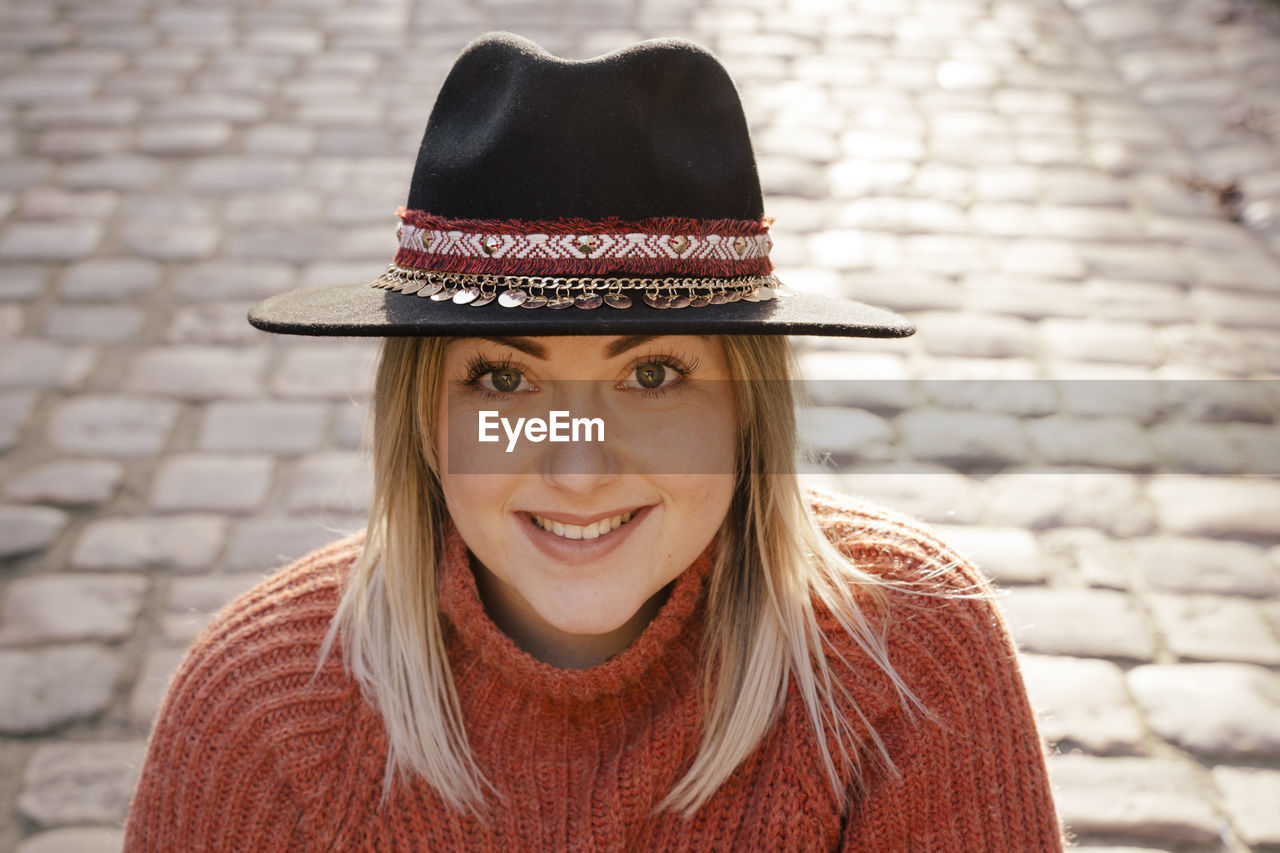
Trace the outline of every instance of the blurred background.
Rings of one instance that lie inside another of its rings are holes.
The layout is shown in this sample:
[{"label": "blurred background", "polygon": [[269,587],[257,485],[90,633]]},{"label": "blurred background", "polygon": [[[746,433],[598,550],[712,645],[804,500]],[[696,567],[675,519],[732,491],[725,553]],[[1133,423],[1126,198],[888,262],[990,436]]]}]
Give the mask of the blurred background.
[{"label": "blurred background", "polygon": [[419,2],[412,0],[0,0],[0,850],[42,853],[115,850],[156,704],[183,649],[220,605],[287,560],[361,525],[369,475],[359,455],[374,343],[266,337],[243,320],[249,304],[290,287],[375,278],[389,260],[418,141],[441,79],[464,44],[490,28],[517,31],[561,55],[583,59],[650,36],[685,35],[713,48],[738,80],[755,142],[781,277],[793,286],[863,299],[908,313],[921,331],[906,341],[798,341],[808,375],[821,379],[805,421],[816,483],[871,497],[928,521],[997,580],[1047,740],[1060,812],[1084,850],[1257,851],[1280,850],[1280,394],[1280,8],[1266,0],[674,0]]}]

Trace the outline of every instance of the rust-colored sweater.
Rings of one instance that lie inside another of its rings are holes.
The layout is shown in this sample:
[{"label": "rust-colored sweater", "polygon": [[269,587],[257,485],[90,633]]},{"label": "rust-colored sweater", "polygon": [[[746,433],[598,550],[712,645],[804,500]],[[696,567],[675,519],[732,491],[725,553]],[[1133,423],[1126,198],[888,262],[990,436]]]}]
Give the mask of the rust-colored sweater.
[{"label": "rust-colored sweater", "polygon": [[[901,775],[897,779],[868,757],[864,783],[843,815],[817,755],[815,736],[793,687],[775,727],[707,804],[689,819],[652,810],[689,766],[701,734],[699,653],[710,552],[681,574],[658,616],[628,649],[598,667],[577,671],[555,669],[520,652],[485,616],[460,538],[448,538],[441,592],[449,654],[471,742],[481,767],[507,798],[482,821],[450,810],[421,779],[398,784],[380,806],[387,747],[383,726],[335,654],[315,676],[317,652],[338,600],[342,577],[360,550],[359,538],[340,541],[287,567],[227,607],[197,641],[182,665],[159,715],[127,826],[127,851],[538,851],[589,850],[932,851],[1056,851],[1062,846],[1039,739],[1005,628],[989,600],[892,594],[888,631],[891,660],[933,717],[907,715],[885,676],[832,624],[826,628],[850,663],[835,669],[887,747]],[[955,558],[934,539],[893,514],[823,497],[814,507],[829,537],[865,569],[906,581]],[[952,588],[972,588],[979,575],[962,560],[943,579]]]}]

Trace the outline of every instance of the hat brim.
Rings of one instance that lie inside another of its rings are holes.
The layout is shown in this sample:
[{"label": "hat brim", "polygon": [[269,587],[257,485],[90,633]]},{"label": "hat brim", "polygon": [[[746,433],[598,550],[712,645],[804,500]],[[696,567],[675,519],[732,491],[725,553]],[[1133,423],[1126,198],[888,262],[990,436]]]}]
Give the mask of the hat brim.
[{"label": "hat brim", "polygon": [[654,309],[637,299],[625,310],[604,306],[594,309],[505,308],[495,303],[480,307],[441,302],[358,283],[298,289],[267,298],[250,309],[248,320],[255,327],[273,333],[318,336],[420,336],[533,335],[698,334],[776,334],[851,337],[896,338],[912,335],[916,329],[909,320],[893,312],[857,302],[810,294],[796,293],[763,302],[742,301],[698,308]]}]

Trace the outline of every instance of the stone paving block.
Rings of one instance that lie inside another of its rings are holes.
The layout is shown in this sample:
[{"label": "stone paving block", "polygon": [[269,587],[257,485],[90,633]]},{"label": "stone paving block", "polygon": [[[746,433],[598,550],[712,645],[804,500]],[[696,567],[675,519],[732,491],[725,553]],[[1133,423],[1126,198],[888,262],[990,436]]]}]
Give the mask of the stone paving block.
[{"label": "stone paving block", "polygon": [[16,444],[24,426],[34,406],[36,397],[34,392],[0,392],[0,452],[7,451]]},{"label": "stone paving block", "polygon": [[1161,475],[1152,478],[1146,487],[1160,524],[1168,533],[1205,536],[1248,537],[1280,537],[1280,482],[1270,479],[1197,477],[1186,475]]},{"label": "stone paving block", "polygon": [[144,296],[159,283],[160,269],[157,263],[130,258],[96,258],[93,260],[71,265],[66,268],[60,279],[59,294],[61,298],[70,301],[122,301]]},{"label": "stone paving block", "polygon": [[[1085,314],[1089,309],[1086,293],[1079,283],[1037,278],[1030,276],[999,276],[982,275],[966,277],[963,283],[968,308],[976,312],[1008,314],[1029,319],[1037,319]],[[1039,335],[1035,334],[1037,349],[1039,345]]]},{"label": "stone paving block", "polygon": [[364,439],[369,417],[368,407],[353,403],[341,404],[337,407],[333,437],[335,448],[341,450],[356,450],[364,447]]},{"label": "stone paving block", "polygon": [[286,505],[293,511],[328,510],[343,512],[362,512],[367,510],[371,499],[372,477],[368,458],[360,454],[336,452],[314,453],[301,458],[294,465],[289,481]]},{"label": "stone paving block", "polygon": [[832,456],[839,460],[861,462],[889,462],[894,456],[894,431],[885,419],[864,410],[841,407],[815,406],[798,413],[798,428],[800,445],[821,459]]},{"label": "stone paving block", "polygon": [[1150,588],[1171,592],[1214,593],[1265,598],[1280,593],[1280,571],[1262,548],[1248,543],[1184,537],[1163,536],[1133,540],[1130,544],[1137,568]]},{"label": "stone paving block", "polygon": [[194,93],[182,98],[167,99],[155,105],[152,111],[152,119],[161,122],[209,121],[226,121],[234,123],[254,123],[265,115],[266,105],[257,98],[226,93],[204,93]]},{"label": "stone paving block", "polygon": [[45,827],[79,823],[119,823],[123,821],[145,754],[145,744],[141,741],[97,743],[63,742],[44,744],[35,751],[26,768],[22,793],[18,800],[18,808],[25,817]]},{"label": "stone paving block", "polygon": [[[318,194],[302,188],[289,190],[265,192],[240,192],[229,198],[224,210],[225,221],[234,225],[258,225],[279,226],[295,219],[304,222],[315,220],[316,212],[324,206],[324,198]],[[387,218],[387,207],[379,204],[376,221],[385,223]]]},{"label": "stone paving block", "polygon": [[1270,383],[1245,380],[1209,380],[1205,381],[1178,381],[1162,383],[1161,388],[1168,408],[1190,420],[1220,423],[1247,422],[1270,424],[1274,419],[1278,406],[1276,397],[1267,393]]},{"label": "stone paving block", "polygon": [[1114,663],[1096,659],[1038,655],[1021,655],[1020,666],[1030,699],[1037,712],[1041,735],[1061,750],[1079,748],[1096,755],[1128,755],[1141,753],[1145,730],[1136,707],[1129,697],[1123,671]]},{"label": "stone paving block", "polygon": [[180,646],[154,649],[147,652],[143,658],[141,671],[130,698],[130,721],[139,730],[145,730],[151,726],[160,708],[170,683],[180,664],[186,650]]},{"label": "stone paving block", "polygon": [[1260,252],[1248,253],[1238,252],[1228,253],[1188,248],[1182,250],[1199,283],[1207,286],[1258,292],[1263,294],[1274,293],[1276,279],[1276,263],[1271,257]]},{"label": "stone paving block", "polygon": [[1221,823],[1210,802],[1211,787],[1201,771],[1189,763],[1166,759],[1132,758],[1109,758],[1067,755],[1050,757],[1048,762],[1059,816],[1075,835],[1118,836],[1161,843],[1209,844],[1218,841]]},{"label": "stone paving block", "polygon": [[1043,532],[1040,537],[1040,542],[1046,554],[1066,567],[1068,571],[1089,586],[1123,590],[1131,588],[1127,562],[1114,541],[1100,531],[1089,528],[1062,528]]},{"label": "stone paving block", "polygon": [[188,170],[185,183],[192,190],[207,192],[233,192],[245,190],[261,191],[265,189],[290,187],[300,183],[301,166],[292,159],[264,157],[241,157],[225,156],[194,160]]},{"label": "stone paving block", "polygon": [[165,640],[178,646],[183,647],[192,642],[219,610],[228,603],[263,580],[265,575],[260,572],[237,573],[175,578],[171,586],[166,608],[160,619]]},{"label": "stone paving block", "polygon": [[1154,643],[1132,598],[1127,594],[1115,591],[1048,588],[1018,588],[1009,590],[998,602],[1020,649],[1035,653],[1150,661],[1154,655]]},{"label": "stone paving block", "polygon": [[1151,507],[1145,502],[1134,476],[1117,473],[1101,473],[1095,470],[1034,470],[999,474],[987,479],[984,489],[991,516],[997,524],[1041,529],[1057,527],[1094,527],[1121,538],[1149,532],[1155,526]]},{"label": "stone paving block", "polygon": [[899,198],[891,197],[866,197],[842,204],[836,208],[836,226],[921,234],[954,233],[967,231],[966,215],[959,206],[932,199]]},{"label": "stone paving block", "polygon": [[47,157],[55,159],[73,159],[81,157],[110,154],[125,150],[128,138],[123,130],[118,129],[98,128],[84,128],[72,129],[68,128],[45,131],[40,137],[36,147],[37,152]]},{"label": "stone paving block", "polygon": [[80,386],[96,364],[96,354],[92,349],[60,345],[36,338],[17,338],[9,340],[0,340],[0,388],[8,387],[49,389],[53,388],[74,389]]},{"label": "stone paving block", "polygon": [[939,524],[934,526],[935,533],[962,556],[969,560],[988,577],[999,583],[1036,583],[1045,581],[1046,575],[1039,546],[1033,536],[1025,529],[981,526]]},{"label": "stone paving block", "polygon": [[67,165],[62,172],[62,184],[69,189],[90,190],[110,189],[125,192],[141,192],[155,187],[165,176],[167,170],[165,164],[151,157],[143,157],[125,153],[107,156]]},{"label": "stone paving block", "polygon": [[953,234],[933,235],[908,235],[901,238],[901,257],[899,265],[906,268],[944,275],[960,273],[972,273],[995,272],[997,268],[997,254],[992,248],[992,243],[981,236]]},{"label": "stone paving block", "polygon": [[1123,187],[1110,176],[1100,171],[1081,169],[1050,169],[1041,171],[1040,181],[1043,191],[1041,197],[1047,204],[1065,206],[1109,207],[1122,208],[1128,206],[1129,198]]},{"label": "stone paving block", "polygon": [[[916,270],[905,270],[888,273],[871,270],[844,273],[837,278],[841,286],[828,291],[850,299],[875,302],[895,310],[911,312],[921,310],[956,309],[961,307],[963,296],[962,288],[942,276]],[[809,285],[814,275],[802,277],[795,274],[796,270],[788,270],[787,281],[807,293],[821,293],[820,287]]]},{"label": "stone paving block", "polygon": [[191,261],[202,260],[213,255],[221,236],[220,230],[214,226],[180,223],[128,222],[121,227],[118,237],[122,245],[136,254],[164,261]]},{"label": "stone paving block", "polygon": [[1091,320],[1047,319],[1040,326],[1049,354],[1057,358],[1075,360],[1130,363],[1153,365],[1160,363],[1162,356],[1157,340],[1146,325],[1134,323],[1103,323]]},{"label": "stone paving block", "polygon": [[175,311],[165,335],[167,341],[174,344],[220,344],[249,345],[262,342],[266,334],[254,328],[247,322],[247,312],[254,302],[229,302],[225,303],[206,303],[180,308]]},{"label": "stone paving block", "polygon": [[1274,807],[1280,800],[1280,771],[1265,769],[1219,766],[1212,770],[1213,779],[1222,793],[1224,806],[1243,842],[1252,845],[1280,845],[1280,814]]},{"label": "stone paving block", "polygon": [[226,570],[233,573],[250,572],[262,573],[285,565],[332,541],[361,530],[365,527],[365,518],[359,515],[337,516],[327,513],[321,517],[307,518],[254,518],[235,522],[231,533],[225,561]]},{"label": "stone paving block", "polygon": [[285,397],[325,397],[341,399],[366,399],[371,391],[377,352],[376,345],[363,342],[338,344],[327,342],[323,344],[300,344],[291,348],[280,360],[271,387],[274,392]]},{"label": "stone paving block", "polygon": [[135,100],[126,98],[100,98],[90,101],[50,102],[32,106],[25,114],[25,125],[32,130],[58,126],[114,126],[127,125],[134,121],[141,110],[141,104]]},{"label": "stone paving block", "polygon": [[926,462],[935,462],[954,466],[1015,464],[1026,461],[1028,452],[1026,437],[1018,420],[1006,415],[924,408],[910,411],[896,418],[894,422],[905,448],[914,459]]},{"label": "stone paving block", "polygon": [[145,320],[143,313],[135,307],[120,305],[99,306],[65,306],[52,308],[46,317],[45,332],[50,338],[81,343],[117,343],[127,341],[139,333]]},{"label": "stone paving block", "polygon": [[297,125],[262,123],[248,128],[243,139],[244,151],[254,154],[308,155],[315,149],[317,130]]},{"label": "stone paving block", "polygon": [[858,495],[929,522],[957,524],[977,523],[982,515],[983,505],[976,481],[943,466],[917,464],[888,466],[865,466],[839,474],[840,490],[849,494]]},{"label": "stone paving block", "polygon": [[1188,282],[1189,272],[1182,258],[1166,249],[1156,246],[1146,247],[1124,246],[1096,243],[1077,243],[1078,250],[1092,274],[1102,277],[1177,284]]},{"label": "stone paving block", "polygon": [[91,521],[79,537],[71,558],[71,566],[82,569],[137,570],[149,567],[167,568],[181,572],[203,571],[209,568],[222,550],[227,526],[226,518],[210,515],[190,515],[159,518],[110,518]]},{"label": "stone paving block", "polygon": [[1173,422],[1158,425],[1151,430],[1150,437],[1160,461],[1160,469],[1167,473],[1202,474],[1223,474],[1240,472],[1245,467],[1247,457],[1234,446],[1226,429],[1221,426],[1189,422]]},{"label": "stone paving block", "polygon": [[[1280,328],[1280,306],[1273,296],[1268,297],[1239,294],[1225,291],[1204,290],[1193,295],[1193,301],[1206,317],[1222,326],[1242,328],[1259,328],[1273,329]],[[1279,272],[1276,280],[1280,280]]]},{"label": "stone paving block", "polygon": [[65,512],[49,507],[0,505],[0,560],[42,550],[51,544],[68,523],[68,517]]},{"label": "stone paving block", "polygon": [[1136,321],[1144,323],[1158,323],[1185,322],[1193,318],[1192,310],[1188,300],[1180,288],[1174,285],[1145,282],[1122,281],[1109,279],[1094,279],[1084,284],[1083,295],[1091,309],[1089,313],[1103,321]]},{"label": "stone paving block", "polygon": [[7,480],[3,488],[5,496],[12,500],[24,502],[43,502],[74,505],[101,503],[116,495],[124,476],[124,468],[118,461],[97,459],[66,459],[45,463],[17,472]]},{"label": "stone paving block", "polygon": [[932,354],[987,358],[1033,356],[1039,352],[1039,338],[1034,325],[1024,320],[1012,317],[951,312],[932,312],[915,317],[925,349]]},{"label": "stone paving block", "polygon": [[1005,243],[996,253],[999,271],[1010,275],[1055,278],[1072,280],[1084,278],[1087,271],[1078,251],[1072,243],[1064,241],[1053,241],[1037,239],[1024,239]]},{"label": "stone paving block", "polygon": [[24,301],[36,298],[44,291],[45,268],[39,265],[3,263],[0,267],[0,299],[8,301]]},{"label": "stone paving block", "polygon": [[59,448],[77,453],[134,456],[155,454],[163,448],[173,427],[179,408],[175,403],[149,399],[95,395],[81,395],[57,404],[51,416],[48,430],[51,443]]},{"label": "stone paving block", "polygon": [[1130,210],[1124,209],[1069,207],[1055,207],[1042,207],[1039,216],[1044,228],[1043,234],[1050,237],[1075,240],[1090,240],[1114,242],[1135,242],[1145,240],[1147,234],[1141,220]]},{"label": "stone paving block", "polygon": [[259,299],[287,290],[294,284],[295,272],[291,266],[284,264],[262,263],[239,263],[214,260],[208,262],[189,265],[183,268],[181,275],[175,277],[172,285],[177,292],[187,299],[195,301],[216,301],[238,299]]},{"label": "stone paving block", "polygon": [[69,827],[50,830],[27,837],[17,848],[17,853],[121,853],[124,845],[124,833],[120,828],[103,826],[101,827]]},{"label": "stone paving block", "polygon": [[202,454],[178,454],[167,457],[162,463],[156,476],[151,495],[151,506],[160,512],[211,511],[238,513],[250,512],[262,506],[271,482],[273,460],[266,456],[249,456],[206,453]]},{"label": "stone paving block", "polygon": [[1027,433],[1037,458],[1053,465],[1083,465],[1124,470],[1146,468],[1152,465],[1153,459],[1149,444],[1142,430],[1134,421],[1122,418],[1080,418],[1056,415],[1035,420],[1027,424]]},{"label": "stone paving block", "polygon": [[1042,416],[1055,411],[1057,401],[1053,383],[1046,381],[1011,379],[928,379],[918,383],[929,403],[943,409],[964,409],[1022,416]]},{"label": "stone paving block", "polygon": [[19,306],[12,304],[0,304],[0,339],[12,339],[20,336],[24,325],[24,312]]},{"label": "stone paving block", "polygon": [[1209,756],[1238,756],[1254,758],[1273,758],[1280,754],[1280,674],[1250,663],[1204,663],[1139,666],[1128,673],[1129,688],[1143,711],[1148,724],[1155,733],[1191,752]]},{"label": "stone paving block", "polygon": [[176,225],[196,225],[212,223],[217,217],[217,205],[214,199],[191,194],[184,195],[177,190],[143,195],[125,195],[121,205],[121,218],[128,226],[139,223],[162,227]]},{"label": "stone paving block", "polygon": [[75,640],[107,640],[125,638],[133,630],[148,584],[145,576],[132,574],[107,576],[56,573],[19,578],[10,582],[0,618],[0,644],[14,645]]},{"label": "stone paving block", "polygon": [[0,694],[0,734],[35,734],[71,721],[89,717],[101,711],[109,703],[121,666],[118,656],[97,644],[77,644],[30,650],[0,650],[0,680],[6,687]]},{"label": "stone paving block", "polygon": [[143,349],[135,356],[124,386],[130,391],[172,396],[180,399],[205,400],[223,397],[242,397],[253,396],[261,391],[261,377],[266,367],[268,351],[261,348],[245,348],[234,350],[215,346],[176,345]]},{"label": "stone paving block", "polygon": [[203,450],[238,451],[254,451],[274,453],[297,453],[316,449],[324,437],[329,418],[327,405],[319,403],[260,401],[223,401],[211,403],[204,413],[198,445]]},{"label": "stone paving block", "polygon": [[138,131],[136,146],[140,151],[156,154],[177,154],[184,155],[212,153],[218,151],[231,140],[232,126],[227,121],[189,121],[185,122],[160,123],[143,126]]},{"label": "stone paving block", "polygon": [[1249,474],[1273,475],[1280,474],[1280,426],[1274,425],[1267,426],[1250,424],[1233,424],[1226,427],[1226,432],[1232,444],[1239,452],[1245,461],[1242,470]]},{"label": "stone paving block", "polygon": [[1170,650],[1181,659],[1205,661],[1238,661],[1271,665],[1280,665],[1280,642],[1270,629],[1259,604],[1248,599],[1219,596],[1175,594],[1153,594],[1147,600],[1158,629]]},{"label": "stone paving block", "polygon": [[102,229],[99,224],[90,222],[62,222],[58,223],[28,222],[16,222],[9,224],[0,240],[0,259],[26,261],[68,261],[80,259],[93,253],[101,239]]}]

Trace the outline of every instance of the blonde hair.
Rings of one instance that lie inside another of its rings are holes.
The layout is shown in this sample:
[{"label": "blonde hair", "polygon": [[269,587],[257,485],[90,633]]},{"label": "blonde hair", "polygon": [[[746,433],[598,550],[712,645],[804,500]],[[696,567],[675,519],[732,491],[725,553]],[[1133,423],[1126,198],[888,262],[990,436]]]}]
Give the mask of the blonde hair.
[{"label": "blonde hair", "polygon": [[[690,814],[707,801],[764,737],[780,713],[792,678],[814,729],[824,767],[840,802],[846,802],[840,771],[856,782],[860,779],[859,740],[848,714],[861,714],[829,664],[830,644],[818,622],[817,606],[829,612],[864,654],[888,675],[906,706],[915,702],[888,660],[884,640],[872,627],[862,607],[882,603],[883,580],[854,566],[830,543],[814,521],[795,472],[796,430],[792,390],[793,358],[787,338],[779,336],[727,336],[722,339],[731,375],[735,384],[740,445],[732,504],[721,528],[709,585],[703,671],[704,736],[691,766],[658,807]],[[479,813],[489,792],[498,793],[475,762],[446,653],[436,587],[447,517],[435,449],[436,410],[447,338],[387,338],[375,384],[372,440],[374,491],[365,546],[349,578],[321,652],[322,659],[339,637],[348,668],[383,717],[389,743],[384,797],[400,774],[419,774],[454,808]],[[866,739],[891,772],[893,764],[874,730],[862,719]]]}]

